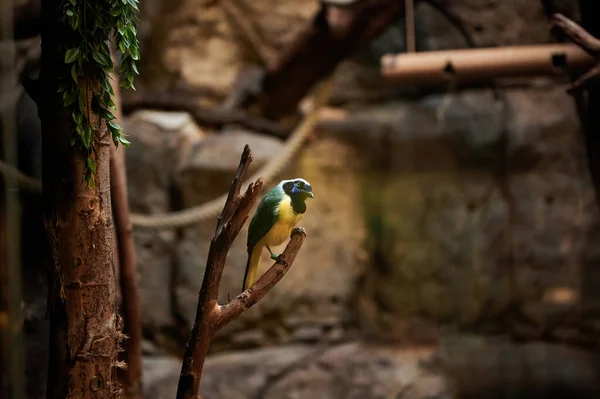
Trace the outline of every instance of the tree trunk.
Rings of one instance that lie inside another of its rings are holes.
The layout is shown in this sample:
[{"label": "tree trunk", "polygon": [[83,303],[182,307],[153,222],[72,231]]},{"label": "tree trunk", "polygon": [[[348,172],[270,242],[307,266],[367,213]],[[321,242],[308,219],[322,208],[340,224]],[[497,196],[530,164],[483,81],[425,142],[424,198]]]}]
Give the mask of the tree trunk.
[{"label": "tree trunk", "polygon": [[[141,349],[142,333],[141,314],[137,280],[137,268],[132,224],[130,220],[127,187],[127,179],[125,167],[125,147],[121,145],[118,149],[113,146],[111,148],[110,169],[111,191],[115,224],[116,239],[116,246],[118,253],[118,263],[121,303],[121,311],[124,321],[124,332],[127,336],[126,347],[122,357],[128,366],[121,374],[126,395],[130,399],[138,399],[142,397],[142,353]],[[122,124],[120,93],[117,76],[113,76],[111,82],[115,95],[114,101],[117,107],[115,114],[115,121]]]},{"label": "tree trunk", "polygon": [[[117,398],[118,389],[115,379],[120,335],[115,290],[116,286],[113,253],[113,233],[109,173],[109,162],[112,143],[105,124],[90,109],[90,123],[97,129],[94,133],[96,170],[95,187],[90,189],[85,178],[85,157],[69,143],[75,133],[72,128],[70,113],[64,108],[57,81],[58,72],[67,67],[59,54],[59,44],[71,33],[62,31],[56,20],[62,13],[58,1],[47,0],[42,3],[42,67],[40,77],[40,100],[38,104],[42,128],[43,199],[50,280],[49,304],[50,332],[50,348],[47,391],[47,398]],[[87,91],[99,88],[99,82],[87,75]]]},{"label": "tree trunk", "polygon": [[271,119],[277,119],[290,115],[296,110],[298,102],[322,79],[331,74],[341,61],[369,43],[396,19],[404,15],[405,0],[375,0],[373,1],[363,1],[350,8],[339,8],[323,4],[310,22],[281,55],[275,64],[266,71],[262,84],[262,91],[246,107],[251,110],[257,108],[259,114]]}]

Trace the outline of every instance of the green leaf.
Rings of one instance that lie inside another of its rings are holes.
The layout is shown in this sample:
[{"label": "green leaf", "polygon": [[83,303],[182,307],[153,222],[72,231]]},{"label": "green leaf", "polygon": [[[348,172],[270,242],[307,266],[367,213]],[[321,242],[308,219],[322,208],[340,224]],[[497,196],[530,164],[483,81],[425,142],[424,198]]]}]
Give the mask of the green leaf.
[{"label": "green leaf", "polygon": [[114,122],[110,121],[107,121],[107,126],[111,129],[115,131],[120,131],[120,126]]},{"label": "green leaf", "polygon": [[73,28],[75,31],[79,30],[79,29],[81,25],[81,19],[79,14],[76,14],[76,18],[74,23]]},{"label": "green leaf", "polygon": [[72,10],[69,9],[66,11],[66,15],[70,17],[72,17],[74,15]]},{"label": "green leaf", "polygon": [[110,81],[109,83],[108,79],[101,79],[101,86],[104,91],[108,93],[110,90],[110,86],[111,88]]},{"label": "green leaf", "polygon": [[74,62],[79,54],[79,48],[75,47],[77,48],[72,48],[66,51],[65,56],[65,63],[68,64]]},{"label": "green leaf", "polygon": [[83,115],[79,113],[75,112],[72,112],[72,117],[74,121],[75,121],[77,125],[81,125],[83,121]]},{"label": "green leaf", "polygon": [[64,101],[63,105],[64,107],[68,107],[74,103],[77,99],[78,92],[76,91],[69,92],[65,91],[63,97],[63,101]]},{"label": "green leaf", "polygon": [[94,52],[93,55],[93,59],[100,64],[105,67],[112,67],[112,60],[108,57],[105,55],[99,52]]},{"label": "green leaf", "polygon": [[110,96],[109,95],[104,101],[105,106],[111,109],[116,110],[116,105]]},{"label": "green leaf", "polygon": [[127,27],[133,35],[136,35],[137,33],[136,27],[134,23],[130,22],[131,23],[128,23]]},{"label": "green leaf", "polygon": [[86,179],[89,187],[93,189],[95,188],[95,180],[90,170],[87,170],[86,173]]},{"label": "green leaf", "polygon": [[88,124],[85,129],[84,133],[81,137],[85,148],[88,149],[89,149],[92,141],[93,132],[90,126]]},{"label": "green leaf", "polygon": [[84,90],[80,90],[78,99],[79,101],[79,108],[82,114],[83,113],[87,113],[87,106],[85,102],[84,94]]},{"label": "green leaf", "polygon": [[118,137],[119,142],[120,142],[125,146],[129,146],[131,143],[121,135],[121,136]]},{"label": "green leaf", "polygon": [[96,162],[93,158],[89,157],[87,159],[87,165],[92,172],[92,173],[96,173]]},{"label": "green leaf", "polygon": [[135,46],[131,46],[129,50],[132,58],[135,60],[139,60],[139,51],[137,47]]},{"label": "green leaf", "polygon": [[136,0],[127,0],[127,1],[131,7],[135,9],[136,10],[138,10],[138,7],[135,1]]},{"label": "green leaf", "polygon": [[84,132],[85,134],[82,124],[78,124],[76,127],[76,131],[81,138],[82,136],[82,140],[83,140]]},{"label": "green leaf", "polygon": [[78,85],[78,79],[77,64],[73,64],[73,65],[71,68],[71,76],[76,85],[77,83]]},{"label": "green leaf", "polygon": [[[110,59],[111,55],[110,54],[110,49],[108,46],[107,42],[104,42],[100,48],[102,53],[103,54],[108,58]],[[107,31],[107,37],[109,33]]]},{"label": "green leaf", "polygon": [[132,62],[131,65],[132,70],[138,75],[139,75],[139,73],[136,63]]},{"label": "green leaf", "polygon": [[127,50],[128,45],[126,45],[126,41],[124,40],[120,40],[118,44],[119,50],[123,53],[125,53]]}]

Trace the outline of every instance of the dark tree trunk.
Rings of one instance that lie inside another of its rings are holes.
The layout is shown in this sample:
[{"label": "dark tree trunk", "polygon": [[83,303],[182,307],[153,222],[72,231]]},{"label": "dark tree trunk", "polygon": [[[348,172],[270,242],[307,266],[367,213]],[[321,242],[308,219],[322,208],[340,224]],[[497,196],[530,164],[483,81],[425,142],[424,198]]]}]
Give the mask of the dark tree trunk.
[{"label": "dark tree trunk", "polygon": [[370,42],[396,19],[405,14],[405,0],[375,0],[359,2],[351,9],[335,9],[331,6],[323,5],[307,26],[279,58],[275,64],[266,71],[262,84],[262,89],[254,101],[247,105],[249,109],[258,108],[261,115],[271,119],[277,119],[290,115],[296,110],[298,102],[322,79],[329,75],[341,61]]},{"label": "dark tree trunk", "polygon": [[[62,13],[56,0],[45,0],[42,6],[42,67],[40,77],[40,99],[38,103],[42,127],[42,179],[44,211],[50,278],[49,306],[50,330],[50,348],[47,391],[47,398],[117,398],[118,387],[115,380],[118,355],[118,342],[120,337],[115,290],[116,286],[113,253],[113,229],[109,175],[109,162],[112,143],[104,122],[99,124],[98,116],[90,112],[92,126],[99,127],[95,132],[96,188],[89,188],[85,178],[85,157],[69,144],[74,133],[69,112],[65,109],[57,86],[57,73],[67,66],[59,55],[59,44],[71,33],[62,31],[56,20]],[[98,89],[100,83],[87,76],[87,90]]]}]

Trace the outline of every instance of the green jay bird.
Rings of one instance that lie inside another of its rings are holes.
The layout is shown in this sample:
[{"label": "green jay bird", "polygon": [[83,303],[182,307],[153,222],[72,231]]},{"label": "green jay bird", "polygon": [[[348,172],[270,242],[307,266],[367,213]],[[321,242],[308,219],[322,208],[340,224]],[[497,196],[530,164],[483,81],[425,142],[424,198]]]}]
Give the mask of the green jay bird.
[{"label": "green jay bird", "polygon": [[274,255],[269,246],[281,245],[290,236],[293,229],[305,214],[307,208],[305,202],[306,198],[314,198],[311,185],[305,179],[298,178],[290,180],[284,180],[264,195],[249,225],[247,244],[248,256],[242,290],[246,290],[255,282],[263,247],[267,248],[273,260],[282,261],[279,256]]}]

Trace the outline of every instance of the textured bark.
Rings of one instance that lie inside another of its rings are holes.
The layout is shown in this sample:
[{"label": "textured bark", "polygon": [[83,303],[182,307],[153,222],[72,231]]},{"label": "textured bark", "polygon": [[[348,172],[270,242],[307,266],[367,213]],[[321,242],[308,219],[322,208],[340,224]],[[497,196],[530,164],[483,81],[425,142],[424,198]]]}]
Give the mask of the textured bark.
[{"label": "textured bark", "polygon": [[[44,221],[46,230],[50,281],[49,303],[50,335],[50,348],[47,391],[47,398],[115,398],[118,394],[118,387],[115,381],[120,334],[115,296],[115,275],[113,255],[113,225],[112,221],[109,173],[110,151],[112,144],[104,123],[90,110],[92,126],[97,127],[95,134],[97,172],[95,189],[88,187],[84,174],[85,160],[81,153],[70,145],[70,140],[75,133],[72,129],[70,113],[63,108],[61,97],[57,92],[57,71],[65,67],[57,49],[59,44],[70,33],[61,31],[55,20],[61,13],[58,1],[43,1],[42,52],[42,67],[40,76],[41,100],[38,104],[42,127],[42,149]],[[89,77],[80,81],[87,82],[87,90],[97,90],[100,83]]]},{"label": "textured bark", "polygon": [[[111,191],[116,238],[116,246],[118,254],[118,279],[120,283],[121,311],[124,322],[124,334],[128,336],[122,358],[128,366],[119,372],[122,379],[126,397],[138,399],[142,397],[142,353],[141,349],[142,331],[140,305],[137,281],[137,270],[133,230],[129,215],[129,210],[125,164],[125,147],[121,146],[117,149],[111,145],[110,170],[110,177]],[[115,76],[111,82],[115,93],[115,102],[117,109],[115,115],[117,124],[122,119],[120,96],[120,90],[117,84],[118,80]]]},{"label": "textured bark", "polygon": [[220,306],[217,300],[219,287],[228,251],[248,217],[249,212],[260,193],[263,182],[260,178],[254,183],[250,183],[245,193],[240,196],[241,185],[252,159],[249,147],[245,146],[237,172],[231,185],[227,200],[217,222],[216,230],[210,245],[206,269],[200,291],[195,322],[186,348],[177,391],[177,399],[190,399],[197,398],[205,359],[214,334],[221,328],[262,299],[290,268],[305,238],[304,229],[295,229],[289,242],[281,257],[286,262],[278,261],[252,286],[225,305]]}]

